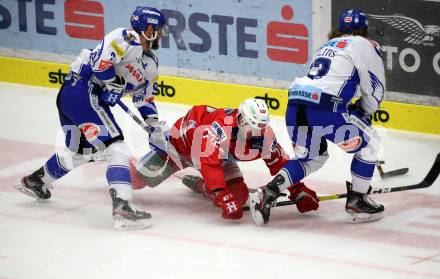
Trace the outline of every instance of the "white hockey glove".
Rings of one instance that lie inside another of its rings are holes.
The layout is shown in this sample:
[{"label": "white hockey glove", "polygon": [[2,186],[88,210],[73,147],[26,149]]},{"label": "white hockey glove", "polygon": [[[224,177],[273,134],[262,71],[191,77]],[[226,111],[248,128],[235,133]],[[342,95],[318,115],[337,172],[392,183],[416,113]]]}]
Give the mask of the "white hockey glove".
[{"label": "white hockey glove", "polygon": [[155,151],[167,153],[168,149],[170,133],[169,135],[169,128],[166,122],[164,121],[158,121],[153,123],[148,127],[149,139],[149,143],[150,149]]}]

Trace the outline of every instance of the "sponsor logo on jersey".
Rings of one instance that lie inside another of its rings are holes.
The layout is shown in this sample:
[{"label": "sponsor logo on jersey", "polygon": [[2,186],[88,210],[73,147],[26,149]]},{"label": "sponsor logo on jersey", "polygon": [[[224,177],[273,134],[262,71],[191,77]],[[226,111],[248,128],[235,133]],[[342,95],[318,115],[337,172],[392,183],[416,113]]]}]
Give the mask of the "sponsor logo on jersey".
[{"label": "sponsor logo on jersey", "polygon": [[224,131],[220,125],[219,126],[218,122],[213,122],[211,125],[211,126],[216,134],[218,136],[221,141],[226,139],[226,135]]},{"label": "sponsor logo on jersey", "polygon": [[338,38],[334,39],[333,39],[323,45],[321,48],[326,47],[330,47],[338,49],[343,49],[349,45],[352,41],[352,39]]},{"label": "sponsor logo on jersey", "polygon": [[342,49],[346,47],[349,42],[349,41],[344,39],[344,40],[338,42],[336,45],[337,48],[341,48]]},{"label": "sponsor logo on jersey", "polygon": [[288,98],[291,99],[298,99],[318,104],[320,103],[321,96],[321,92],[317,88],[313,87],[308,88],[306,85],[305,87],[297,88],[293,88],[289,89],[288,94]]},{"label": "sponsor logo on jersey", "polygon": [[337,143],[338,147],[339,147],[346,152],[350,152],[354,151],[359,148],[359,147],[362,143],[362,138],[359,136],[353,138],[338,144]]},{"label": "sponsor logo on jersey", "polygon": [[131,64],[127,64],[125,67],[131,74],[139,83],[142,83],[143,79],[142,75],[135,69],[134,68]]},{"label": "sponsor logo on jersey", "polygon": [[125,54],[125,52],[121,46],[119,46],[119,44],[114,40],[112,40],[111,45],[111,46],[115,51],[118,56],[121,57]]},{"label": "sponsor logo on jersey", "polygon": [[110,62],[105,60],[101,60],[101,61],[98,68],[100,71],[104,71],[113,66],[114,65]]},{"label": "sponsor logo on jersey", "polygon": [[98,125],[94,123],[84,123],[78,126],[81,132],[86,138],[88,140],[94,140],[99,136],[100,132],[100,130],[99,125]]}]

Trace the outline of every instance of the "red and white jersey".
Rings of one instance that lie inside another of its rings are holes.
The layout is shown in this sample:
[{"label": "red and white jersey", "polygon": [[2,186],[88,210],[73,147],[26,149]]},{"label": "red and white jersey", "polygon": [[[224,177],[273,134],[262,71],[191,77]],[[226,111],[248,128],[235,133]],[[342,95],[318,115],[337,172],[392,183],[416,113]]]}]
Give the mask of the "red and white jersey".
[{"label": "red and white jersey", "polygon": [[211,190],[226,187],[225,179],[221,164],[227,161],[250,161],[262,158],[266,164],[270,171],[271,175],[275,175],[286,163],[288,156],[276,139],[273,130],[269,125],[257,135],[242,136],[243,130],[239,130],[237,124],[237,109],[230,109],[224,108],[218,109],[205,105],[200,106],[195,106],[183,117],[177,120],[171,131],[171,142],[178,152],[183,156],[192,162],[195,168],[200,170],[205,182]]}]

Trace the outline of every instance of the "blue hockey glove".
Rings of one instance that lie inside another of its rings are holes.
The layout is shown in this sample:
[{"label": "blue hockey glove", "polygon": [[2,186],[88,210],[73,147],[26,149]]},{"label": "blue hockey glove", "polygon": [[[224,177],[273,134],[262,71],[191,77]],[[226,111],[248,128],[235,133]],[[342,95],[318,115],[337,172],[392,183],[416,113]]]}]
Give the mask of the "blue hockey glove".
[{"label": "blue hockey glove", "polygon": [[99,97],[101,101],[108,105],[113,107],[116,103],[118,103],[122,96],[122,92],[114,90],[109,90],[106,88],[105,87]]},{"label": "blue hockey glove", "polygon": [[367,113],[362,107],[361,104],[361,100],[359,99],[354,103],[347,106],[347,110],[349,114],[354,116],[360,120],[368,126],[371,126],[372,124],[372,115]]},{"label": "blue hockey glove", "polygon": [[103,88],[101,93],[99,96],[100,100],[106,104],[113,107],[115,104],[119,102],[123,94],[125,87],[125,81],[124,79],[120,80],[115,78],[114,82],[108,83],[106,83],[104,88]]}]

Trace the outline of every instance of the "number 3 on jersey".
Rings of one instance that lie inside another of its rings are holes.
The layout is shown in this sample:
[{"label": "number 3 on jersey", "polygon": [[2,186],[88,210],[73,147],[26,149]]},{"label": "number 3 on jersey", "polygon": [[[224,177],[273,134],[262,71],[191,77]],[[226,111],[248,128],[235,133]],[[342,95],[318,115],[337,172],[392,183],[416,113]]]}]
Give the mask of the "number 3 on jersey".
[{"label": "number 3 on jersey", "polygon": [[331,60],[327,58],[321,57],[317,57],[311,65],[307,76],[312,79],[319,79],[327,74],[330,68],[331,62]]}]

